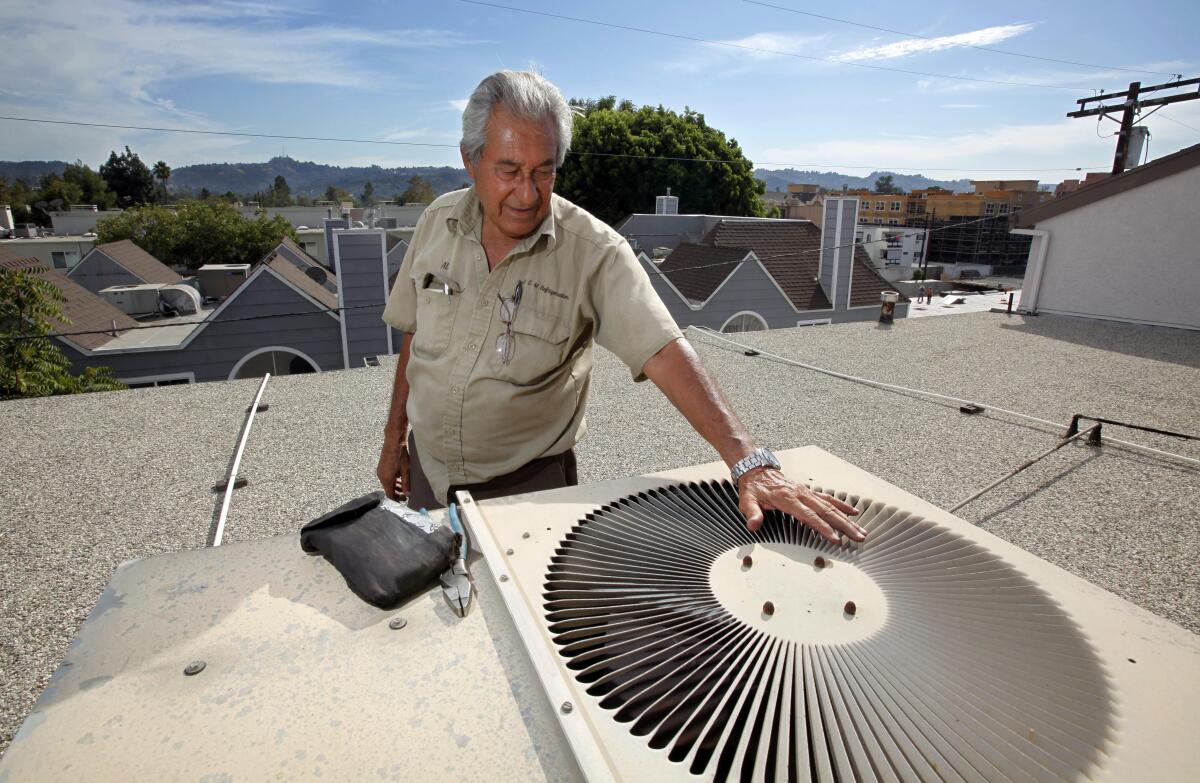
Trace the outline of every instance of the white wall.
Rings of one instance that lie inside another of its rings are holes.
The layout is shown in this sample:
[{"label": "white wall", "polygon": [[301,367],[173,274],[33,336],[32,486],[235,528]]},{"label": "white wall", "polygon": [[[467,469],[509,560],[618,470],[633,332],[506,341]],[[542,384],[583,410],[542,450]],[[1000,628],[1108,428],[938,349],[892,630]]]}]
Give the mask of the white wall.
[{"label": "white wall", "polygon": [[55,234],[80,235],[85,233],[94,232],[97,221],[103,218],[122,214],[120,210],[104,210],[100,211],[78,210],[50,213],[53,230]]},{"label": "white wall", "polygon": [[[1191,168],[1042,221],[1035,228],[1049,232],[1049,243],[1036,304],[1037,312],[1117,320],[1200,330],[1200,244],[1197,240],[1196,196],[1200,191],[1200,167]],[[1024,289],[1035,285],[1037,240],[1033,242]]]}]

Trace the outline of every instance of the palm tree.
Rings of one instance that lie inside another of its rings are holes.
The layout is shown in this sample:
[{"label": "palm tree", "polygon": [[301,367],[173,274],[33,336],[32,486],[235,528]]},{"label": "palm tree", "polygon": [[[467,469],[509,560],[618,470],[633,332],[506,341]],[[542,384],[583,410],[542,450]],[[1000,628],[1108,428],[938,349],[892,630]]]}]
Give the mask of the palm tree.
[{"label": "palm tree", "polygon": [[170,177],[172,172],[170,167],[164,161],[160,160],[153,165],[152,174],[155,179],[159,180],[160,184],[160,201],[165,199],[166,191],[166,184]]}]

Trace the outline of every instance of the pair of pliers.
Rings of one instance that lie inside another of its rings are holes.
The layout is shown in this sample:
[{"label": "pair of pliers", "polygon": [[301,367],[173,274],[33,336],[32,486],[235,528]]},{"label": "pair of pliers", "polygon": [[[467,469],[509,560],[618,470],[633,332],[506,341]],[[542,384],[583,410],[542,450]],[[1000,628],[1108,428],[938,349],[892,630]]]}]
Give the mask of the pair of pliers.
[{"label": "pair of pliers", "polygon": [[468,548],[465,531],[459,518],[455,504],[451,503],[448,509],[450,524],[459,541],[458,556],[451,566],[440,577],[443,594],[449,605],[461,618],[468,614],[473,596],[473,586],[466,564]]}]

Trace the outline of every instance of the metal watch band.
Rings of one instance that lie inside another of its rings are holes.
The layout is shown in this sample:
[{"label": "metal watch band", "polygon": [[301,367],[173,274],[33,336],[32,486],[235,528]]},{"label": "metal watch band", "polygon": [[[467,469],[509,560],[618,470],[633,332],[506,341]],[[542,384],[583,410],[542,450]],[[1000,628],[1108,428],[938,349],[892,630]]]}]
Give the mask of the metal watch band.
[{"label": "metal watch band", "polygon": [[731,479],[735,487],[744,474],[755,468],[762,467],[769,467],[779,470],[781,465],[775,456],[769,449],[760,448],[738,461],[731,469]]}]

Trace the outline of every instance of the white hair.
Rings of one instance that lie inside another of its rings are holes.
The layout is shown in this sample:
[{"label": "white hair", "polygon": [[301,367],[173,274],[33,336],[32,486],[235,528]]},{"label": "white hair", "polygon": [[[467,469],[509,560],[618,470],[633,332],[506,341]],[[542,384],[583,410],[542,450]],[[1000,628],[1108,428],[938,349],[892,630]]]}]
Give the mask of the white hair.
[{"label": "white hair", "polygon": [[500,104],[520,118],[536,122],[548,119],[554,124],[557,133],[556,164],[561,166],[570,146],[574,113],[561,92],[556,86],[536,72],[503,70],[484,78],[471,95],[463,112],[461,148],[471,162],[477,165],[485,147],[487,126],[496,105]]}]

